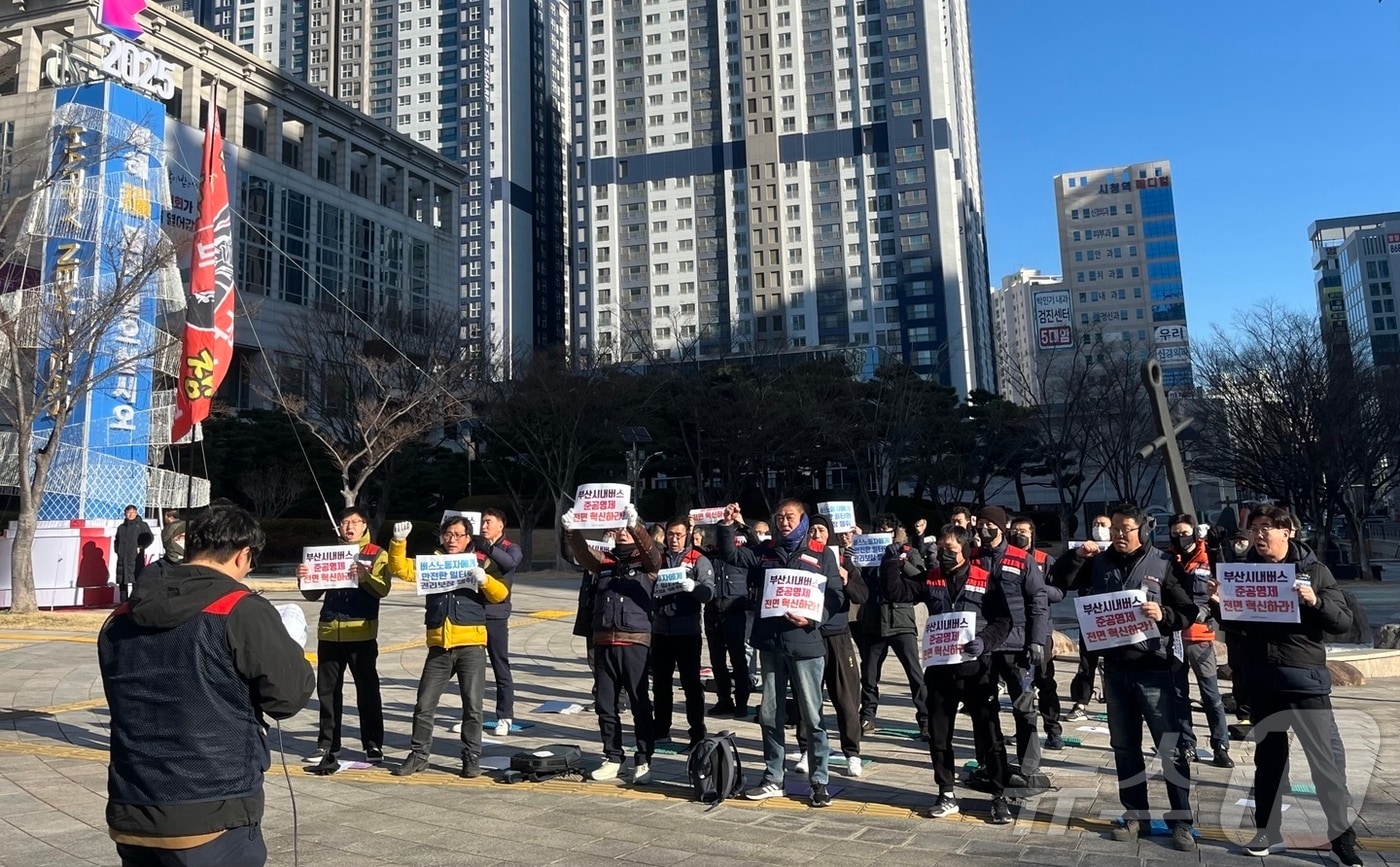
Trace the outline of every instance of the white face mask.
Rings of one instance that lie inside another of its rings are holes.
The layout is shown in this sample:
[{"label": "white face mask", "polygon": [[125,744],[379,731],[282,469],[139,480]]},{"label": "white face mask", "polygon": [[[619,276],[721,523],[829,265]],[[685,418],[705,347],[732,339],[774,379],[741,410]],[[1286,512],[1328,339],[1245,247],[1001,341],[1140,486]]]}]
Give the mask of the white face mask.
[{"label": "white face mask", "polygon": [[1110,528],[1096,525],[1091,528],[1091,539],[1096,542],[1108,542],[1110,538]]}]

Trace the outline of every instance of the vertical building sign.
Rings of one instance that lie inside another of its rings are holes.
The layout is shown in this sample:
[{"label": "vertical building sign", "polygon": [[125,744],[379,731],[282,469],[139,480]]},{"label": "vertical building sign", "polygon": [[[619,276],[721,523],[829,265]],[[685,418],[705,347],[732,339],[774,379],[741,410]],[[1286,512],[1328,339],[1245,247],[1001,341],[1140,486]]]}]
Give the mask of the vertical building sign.
[{"label": "vertical building sign", "polygon": [[[92,354],[87,391],[74,382],[75,405],[66,428],[59,433],[63,441],[40,512],[42,520],[116,519],[127,502],[144,507],[149,463],[156,265],[161,249],[161,206],[165,199],[164,136],[165,112],[161,103],[115,84],[105,82],[58,89],[55,99],[51,162],[55,182],[42,213],[36,214],[37,230],[46,235],[42,298],[48,310],[62,304],[79,315],[86,309],[111,320]],[[41,377],[55,350],[67,345],[54,330],[64,321],[46,318],[40,349]],[[109,314],[113,297],[126,298],[114,316]],[[80,372],[90,368],[84,357],[75,366]],[[46,424],[38,424],[35,432],[46,433]]]},{"label": "vertical building sign", "polygon": [[1071,303],[1069,290],[1036,291],[1033,295],[1033,308],[1038,338],[1037,345],[1039,350],[1053,350],[1073,346]]}]

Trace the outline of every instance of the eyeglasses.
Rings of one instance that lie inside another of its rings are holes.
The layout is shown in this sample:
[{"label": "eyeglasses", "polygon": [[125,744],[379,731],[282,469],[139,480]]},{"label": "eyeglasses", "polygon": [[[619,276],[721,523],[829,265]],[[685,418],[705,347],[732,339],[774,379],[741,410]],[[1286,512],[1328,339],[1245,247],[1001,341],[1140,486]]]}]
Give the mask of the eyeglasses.
[{"label": "eyeglasses", "polygon": [[356,519],[357,520],[347,520],[340,523],[341,527],[367,526],[365,521]]},{"label": "eyeglasses", "polygon": [[1249,532],[1254,535],[1264,535],[1271,531],[1277,530],[1280,531],[1284,531],[1289,528],[1280,527],[1272,525],[1257,525],[1249,527]]},{"label": "eyeglasses", "polygon": [[1136,532],[1140,529],[1139,526],[1131,526],[1133,527],[1114,528],[1110,528],[1110,534],[1115,536],[1126,537]]},{"label": "eyeglasses", "polygon": [[447,540],[456,540],[469,538],[468,534],[456,532],[443,532],[440,537]]}]

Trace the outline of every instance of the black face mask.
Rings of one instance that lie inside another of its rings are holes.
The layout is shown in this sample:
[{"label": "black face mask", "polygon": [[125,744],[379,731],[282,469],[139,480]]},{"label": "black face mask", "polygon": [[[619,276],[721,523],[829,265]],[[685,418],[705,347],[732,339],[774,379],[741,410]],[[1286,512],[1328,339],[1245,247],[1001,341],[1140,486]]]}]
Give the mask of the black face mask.
[{"label": "black face mask", "polygon": [[997,536],[999,532],[998,528],[988,525],[984,525],[978,528],[978,538],[985,544],[991,544]]},{"label": "black face mask", "polygon": [[1031,546],[1032,542],[1029,535],[1022,533],[1017,533],[1009,536],[1009,540],[1010,544],[1016,547],[1028,550]]},{"label": "black face mask", "polygon": [[952,571],[958,567],[959,563],[959,556],[957,552],[940,549],[937,556],[937,560],[940,570],[946,573]]},{"label": "black face mask", "polygon": [[1196,544],[1196,540],[1191,536],[1172,536],[1172,543],[1176,549],[1185,554],[1189,554],[1194,551]]}]

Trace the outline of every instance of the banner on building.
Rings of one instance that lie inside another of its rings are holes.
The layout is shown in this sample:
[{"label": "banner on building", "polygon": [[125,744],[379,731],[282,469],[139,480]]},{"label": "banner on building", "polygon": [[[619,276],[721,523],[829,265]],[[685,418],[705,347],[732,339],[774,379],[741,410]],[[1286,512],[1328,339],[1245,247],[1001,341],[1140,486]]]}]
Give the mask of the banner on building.
[{"label": "banner on building", "polygon": [[1070,347],[1073,343],[1070,292],[1066,290],[1037,291],[1033,295],[1033,310],[1035,318],[1037,335],[1037,345],[1039,350],[1052,350]]}]

